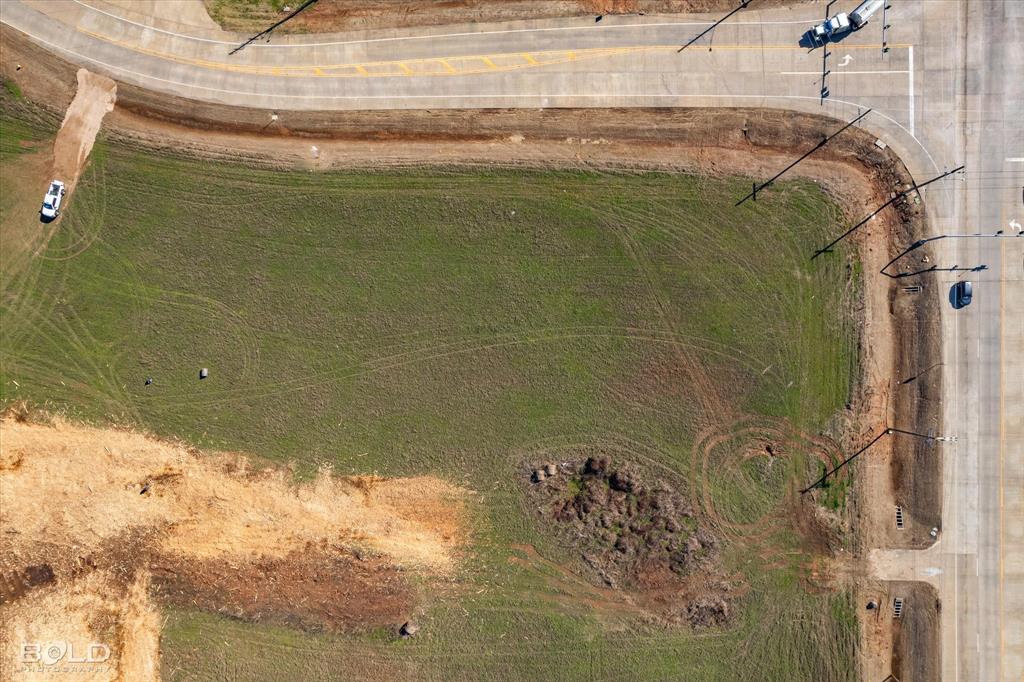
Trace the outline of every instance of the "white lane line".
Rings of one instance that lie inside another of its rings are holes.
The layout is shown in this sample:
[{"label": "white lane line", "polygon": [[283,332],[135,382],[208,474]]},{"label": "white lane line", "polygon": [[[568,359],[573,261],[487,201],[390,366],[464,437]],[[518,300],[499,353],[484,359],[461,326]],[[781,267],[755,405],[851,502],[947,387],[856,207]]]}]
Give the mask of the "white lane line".
[{"label": "white lane line", "polygon": [[915,119],[914,86],[914,59],[913,44],[908,49],[909,71],[909,129],[912,136],[914,135]]},{"label": "white lane line", "polygon": [[[504,99],[538,99],[545,100],[558,97],[585,98],[681,99],[690,98],[720,99],[801,100],[819,100],[819,96],[785,95],[716,95],[694,94],[647,94],[643,95],[586,93],[518,95],[500,93],[496,94],[402,95],[297,95],[275,94],[269,96],[284,99],[313,100],[422,100],[438,99],[443,100]],[[14,27],[37,42],[55,50],[113,70],[141,78],[192,89],[226,94],[259,97],[267,96],[266,91],[241,91],[204,86],[161,78],[130,70],[74,51]],[[925,154],[937,174],[940,170],[927,147],[911,133],[911,138]],[[872,110],[873,113],[895,125],[909,134],[909,130],[896,120],[878,110]],[[854,102],[830,97],[828,101],[862,110],[863,106]],[[546,106],[542,100],[541,107]]]},{"label": "white lane line", "polygon": [[[830,71],[829,76],[852,75],[877,74],[907,74],[908,70],[876,70],[854,71]],[[821,70],[815,71],[788,71],[778,72],[784,75],[821,75]]]},{"label": "white lane line", "polygon": [[1010,163],[1024,163],[1024,157],[1008,157],[1004,159],[1004,161]]},{"label": "white lane line", "polygon": [[[289,43],[275,44],[255,43],[246,48],[272,48],[317,47],[353,45],[384,42],[492,35],[505,34],[592,30],[605,30],[622,28],[673,27],[709,27],[713,21],[705,22],[643,22],[623,24],[568,26],[558,27],[511,29],[441,34],[430,34],[344,41],[312,43]],[[235,46],[240,41],[225,41],[188,35],[158,28],[122,17],[116,14],[102,10],[80,0],[73,0],[79,5],[122,22],[145,29],[184,39],[210,43]],[[762,22],[744,21],[730,22],[725,25],[811,25],[812,20],[789,20]]]}]

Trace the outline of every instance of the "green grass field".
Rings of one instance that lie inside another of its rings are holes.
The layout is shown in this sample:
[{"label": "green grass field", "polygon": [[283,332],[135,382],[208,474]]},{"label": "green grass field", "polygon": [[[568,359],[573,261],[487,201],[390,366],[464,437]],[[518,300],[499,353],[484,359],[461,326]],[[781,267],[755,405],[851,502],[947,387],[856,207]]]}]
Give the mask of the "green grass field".
[{"label": "green grass field", "polygon": [[[793,533],[778,532],[770,549],[782,559],[766,562],[741,541],[730,546],[725,562],[751,586],[733,628],[700,633],[649,626],[558,598],[567,589],[542,566],[508,562],[525,543],[558,562],[566,556],[535,530],[519,488],[523,461],[595,444],[672,473],[682,488],[692,487],[695,444],[704,431],[732,434],[746,421],[767,420],[816,434],[846,402],[856,367],[852,302],[856,290],[847,256],[811,263],[808,256],[839,227],[839,209],[811,182],[784,182],[757,201],[734,207],[750,180],[653,173],[548,172],[435,168],[394,172],[274,172],[146,155],[100,142],[53,238],[31,266],[4,279],[0,312],[0,401],[29,400],[92,422],[129,424],[209,448],[241,450],[298,466],[301,475],[328,461],[341,473],[436,474],[478,491],[474,541],[463,571],[422,616],[423,634],[398,642],[383,634],[311,635],[184,611],[171,612],[162,642],[165,679],[293,679],[300,678],[533,679],[856,680],[856,620],[849,595],[809,593],[799,578],[806,555]],[[715,503],[744,523],[756,520],[820,466],[793,453],[790,467],[767,475],[747,464],[714,481]],[[16,140],[51,134],[8,115],[3,119],[0,164],[14,173],[25,153]]]}]

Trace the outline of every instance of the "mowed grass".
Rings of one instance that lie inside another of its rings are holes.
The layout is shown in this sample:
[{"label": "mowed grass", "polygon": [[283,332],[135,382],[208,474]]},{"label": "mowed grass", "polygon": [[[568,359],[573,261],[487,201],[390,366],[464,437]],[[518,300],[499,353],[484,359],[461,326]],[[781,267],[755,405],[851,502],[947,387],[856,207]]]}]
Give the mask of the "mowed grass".
[{"label": "mowed grass", "polygon": [[[340,473],[436,474],[474,489],[474,539],[461,574],[419,615],[423,634],[399,643],[388,634],[310,635],[185,611],[172,612],[163,633],[163,665],[166,678],[413,677],[419,679],[855,679],[856,624],[848,595],[810,594],[799,581],[805,557],[795,537],[777,539],[786,560],[766,563],[747,547],[733,545],[725,561],[751,586],[732,628],[698,633],[645,626],[568,594],[579,589],[541,565],[509,562],[526,543],[557,562],[570,557],[537,531],[520,489],[524,463],[593,445],[657,466],[684,489],[692,483],[693,445],[704,428],[729,433],[733,423],[751,415],[777,418],[807,432],[821,431],[847,399],[855,366],[851,278],[845,254],[811,263],[808,256],[838,228],[839,210],[812,182],[788,182],[736,208],[750,181],[671,174],[430,169],[389,172],[276,172],[153,156],[99,143],[55,235],[31,267],[4,281],[0,314],[0,401],[30,400],[90,421],[128,424],[210,448],[240,450],[296,465],[300,475],[328,462]],[[763,480],[757,467],[746,467],[722,496],[759,493],[772,500],[814,467],[790,467]],[[17,170],[16,142],[0,140],[4,169]],[[767,502],[735,506],[743,522],[757,518]],[[4,137],[31,136],[31,124],[4,126]]]},{"label": "mowed grass", "polygon": [[[264,29],[287,16],[283,11],[285,7],[289,7],[292,11],[297,9],[304,4],[305,0],[204,0],[205,7],[211,18],[225,30],[243,31]],[[282,29],[286,32],[291,28],[286,24]]]}]

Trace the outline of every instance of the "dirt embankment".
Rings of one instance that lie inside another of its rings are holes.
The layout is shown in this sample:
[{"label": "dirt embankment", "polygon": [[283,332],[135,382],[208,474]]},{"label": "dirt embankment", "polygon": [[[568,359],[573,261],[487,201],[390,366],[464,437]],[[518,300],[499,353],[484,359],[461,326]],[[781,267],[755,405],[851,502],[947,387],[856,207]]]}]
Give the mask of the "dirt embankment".
[{"label": "dirt embankment", "polygon": [[453,569],[462,539],[464,492],[437,479],[338,478],[324,469],[312,483],[295,484],[289,471],[278,468],[256,469],[241,455],[202,455],[193,449],[125,431],[78,426],[55,420],[43,425],[6,417],[0,420],[0,486],[3,496],[0,543],[0,616],[3,620],[3,666],[12,670],[48,670],[46,661],[24,661],[20,647],[23,642],[63,642],[79,653],[92,642],[109,646],[109,655],[90,671],[96,679],[154,680],[158,669],[159,603],[203,608],[250,620],[325,630],[401,625],[415,607],[416,591],[410,577],[442,576]]},{"label": "dirt embankment", "polygon": [[[340,31],[491,22],[585,16],[661,14],[728,11],[737,7],[737,0],[418,0],[411,2],[407,0],[321,0],[280,28],[285,32],[300,33],[327,33]],[[203,0],[211,16],[224,30],[241,31],[260,30],[287,16],[290,10],[298,9],[305,0],[277,3],[279,9],[269,0]],[[808,0],[755,0],[760,8],[800,2]]]},{"label": "dirt embankment", "polygon": [[[941,667],[939,622],[941,618],[941,604],[934,587],[924,582],[881,582],[870,581],[861,585],[858,592],[866,643],[864,679],[885,680],[890,673],[895,679],[907,682],[930,682],[939,680]],[[902,609],[899,619],[893,616],[896,599],[902,600]],[[870,610],[865,608],[869,602],[876,607]]]}]

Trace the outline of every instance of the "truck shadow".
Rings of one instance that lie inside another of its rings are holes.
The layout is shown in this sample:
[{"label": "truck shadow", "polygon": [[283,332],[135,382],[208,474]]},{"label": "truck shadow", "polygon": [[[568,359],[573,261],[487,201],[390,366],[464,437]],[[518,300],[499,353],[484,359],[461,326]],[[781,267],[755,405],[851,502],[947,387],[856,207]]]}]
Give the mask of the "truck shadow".
[{"label": "truck shadow", "polygon": [[809,29],[803,34],[799,40],[799,46],[811,52],[820,48],[826,48],[830,45],[835,44],[839,44],[856,32],[855,30],[851,30],[833,38],[827,39],[821,44],[816,43],[813,37],[813,29]]}]

